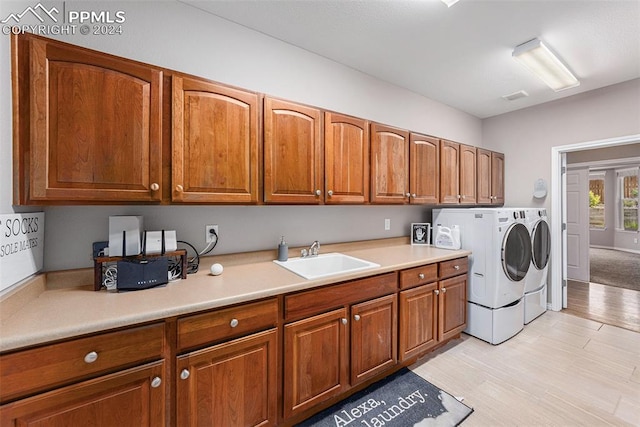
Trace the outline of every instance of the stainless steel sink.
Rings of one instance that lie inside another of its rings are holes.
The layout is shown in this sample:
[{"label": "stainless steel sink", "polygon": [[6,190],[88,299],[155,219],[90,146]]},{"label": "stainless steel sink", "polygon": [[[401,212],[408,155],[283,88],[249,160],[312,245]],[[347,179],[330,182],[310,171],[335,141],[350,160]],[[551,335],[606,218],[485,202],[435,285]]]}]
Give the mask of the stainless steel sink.
[{"label": "stainless steel sink", "polygon": [[363,270],[371,268],[380,267],[380,265],[375,263],[339,253],[329,253],[310,257],[306,257],[292,258],[287,261],[273,261],[277,264],[306,279],[311,280],[325,277],[333,275],[349,273]]}]

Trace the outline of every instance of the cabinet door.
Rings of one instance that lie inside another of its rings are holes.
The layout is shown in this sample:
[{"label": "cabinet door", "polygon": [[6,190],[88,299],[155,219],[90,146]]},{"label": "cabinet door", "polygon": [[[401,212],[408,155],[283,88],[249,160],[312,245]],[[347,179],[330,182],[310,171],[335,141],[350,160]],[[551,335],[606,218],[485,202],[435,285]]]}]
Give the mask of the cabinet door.
[{"label": "cabinet door", "polygon": [[439,320],[439,340],[444,341],[454,337],[464,330],[466,326],[466,314],[467,300],[466,296],[467,288],[467,274],[454,277],[439,282],[440,291]]},{"label": "cabinet door", "polygon": [[135,201],[144,202],[161,200],[162,190],[161,92],[162,71],[124,59],[44,39],[33,37],[28,44],[29,71],[27,79],[30,93],[20,94],[20,102],[30,102],[30,117],[24,117],[30,124],[28,142],[23,140],[21,144],[29,145],[29,195],[22,201]]},{"label": "cabinet door", "polygon": [[460,198],[459,175],[459,158],[460,144],[442,139],[440,142],[440,204],[458,204]]},{"label": "cabinet door", "polygon": [[477,204],[489,204],[493,203],[491,182],[492,180],[492,151],[481,149],[477,149]]},{"label": "cabinet door", "polygon": [[368,121],[338,114],[325,112],[325,161],[326,203],[365,203],[369,201],[369,132]]},{"label": "cabinet door", "polygon": [[165,405],[166,386],[168,382],[164,380],[164,361],[130,369],[58,389],[8,404],[0,407],[0,426],[49,426],[53,427],[82,426],[122,426],[139,427],[144,426],[153,427],[165,425]]},{"label": "cabinet door", "polygon": [[491,176],[492,202],[494,204],[504,204],[504,153],[491,152]]},{"label": "cabinet door", "polygon": [[179,426],[271,426],[277,423],[277,331],[272,329],[178,357],[176,374],[177,382],[177,422]]},{"label": "cabinet door", "polygon": [[349,359],[347,322],[347,312],[344,307],[336,310],[285,325],[284,330],[284,418],[286,419],[305,410],[316,404],[339,394],[347,388],[349,379],[347,370]]},{"label": "cabinet door", "polygon": [[172,113],[173,152],[172,159],[172,201],[182,202],[233,203],[256,203],[258,199],[258,129],[259,103],[257,94],[234,89],[189,77],[173,76]]},{"label": "cabinet door", "polygon": [[398,129],[374,123],[371,127],[371,203],[383,203],[404,204],[409,202],[409,132]]},{"label": "cabinet door", "polygon": [[383,371],[396,364],[397,358],[396,338],[397,322],[397,296],[393,294],[351,306],[351,384],[355,385]]},{"label": "cabinet door", "polygon": [[460,204],[476,204],[476,147],[460,144]]},{"label": "cabinet door", "polygon": [[322,130],[322,116],[320,110],[284,101],[265,97],[264,132],[264,181],[265,203],[285,203],[318,204],[322,202],[323,189]]},{"label": "cabinet door", "polygon": [[412,133],[410,136],[410,156],[411,164],[410,181],[411,203],[422,204],[437,204],[439,201],[439,166],[440,162],[439,155],[439,140],[435,138]]},{"label": "cabinet door", "polygon": [[434,282],[429,284],[408,290],[400,292],[399,309],[400,315],[399,319],[400,323],[399,328],[400,333],[399,346],[399,357],[402,362],[423,352],[434,346],[438,341],[438,296],[439,292],[437,282]]}]

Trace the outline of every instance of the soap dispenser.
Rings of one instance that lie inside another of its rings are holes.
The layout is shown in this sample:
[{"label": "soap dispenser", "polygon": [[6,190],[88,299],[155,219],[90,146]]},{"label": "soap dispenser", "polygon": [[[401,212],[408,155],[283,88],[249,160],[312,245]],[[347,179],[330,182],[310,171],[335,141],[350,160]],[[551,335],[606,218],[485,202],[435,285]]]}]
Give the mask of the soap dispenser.
[{"label": "soap dispenser", "polygon": [[279,261],[283,262],[288,260],[288,246],[284,239],[283,235],[280,242],[278,246],[278,261]]}]

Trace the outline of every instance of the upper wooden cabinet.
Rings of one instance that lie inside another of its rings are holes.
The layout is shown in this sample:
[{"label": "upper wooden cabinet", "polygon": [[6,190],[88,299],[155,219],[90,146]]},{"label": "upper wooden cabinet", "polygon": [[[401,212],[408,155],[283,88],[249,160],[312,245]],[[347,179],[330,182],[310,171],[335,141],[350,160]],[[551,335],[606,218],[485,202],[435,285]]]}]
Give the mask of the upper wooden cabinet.
[{"label": "upper wooden cabinet", "polygon": [[477,204],[504,204],[504,154],[478,148],[477,151],[477,191],[478,195]]},{"label": "upper wooden cabinet", "polygon": [[56,201],[113,202],[143,202],[160,201],[162,196],[162,144],[161,137],[162,115],[162,71],[128,60],[28,34],[12,37],[13,49],[14,93],[14,203],[20,204]]},{"label": "upper wooden cabinet", "polygon": [[264,199],[265,203],[285,203],[318,204],[323,202],[322,115],[320,110],[298,104],[266,97],[264,104]]},{"label": "upper wooden cabinet", "polygon": [[409,202],[409,135],[408,131],[403,130],[379,124],[371,123],[371,203],[405,204]]},{"label": "upper wooden cabinet", "polygon": [[172,183],[171,200],[178,202],[237,203],[249,204],[258,202],[259,174],[259,96],[255,93],[247,92],[212,83],[204,80],[174,75],[172,79]]},{"label": "upper wooden cabinet", "polygon": [[365,203],[369,201],[369,126],[366,120],[329,112],[325,112],[325,131],[324,135],[325,159],[325,165],[324,169],[326,194],[325,203]]},{"label": "upper wooden cabinet", "polygon": [[476,204],[476,149],[475,147],[444,140],[440,140],[440,204]]},{"label": "upper wooden cabinet", "polygon": [[440,148],[439,139],[414,133],[410,133],[410,181],[411,203],[422,204],[437,204],[439,201]]},{"label": "upper wooden cabinet", "polygon": [[460,172],[460,204],[476,204],[476,147],[460,144]]}]

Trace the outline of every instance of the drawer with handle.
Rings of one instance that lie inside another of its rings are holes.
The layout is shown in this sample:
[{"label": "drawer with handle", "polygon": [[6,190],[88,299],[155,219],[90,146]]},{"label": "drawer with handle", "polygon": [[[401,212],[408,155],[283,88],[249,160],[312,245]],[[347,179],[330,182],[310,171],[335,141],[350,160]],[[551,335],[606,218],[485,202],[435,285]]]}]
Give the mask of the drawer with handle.
[{"label": "drawer with handle", "polygon": [[401,271],[400,274],[400,289],[406,289],[436,281],[438,278],[438,274],[437,263],[426,265]]},{"label": "drawer with handle", "polygon": [[57,387],[118,369],[161,358],[163,353],[164,342],[164,324],[154,324],[72,340],[7,354],[0,356],[0,402],[4,403],[24,396]]},{"label": "drawer with handle", "polygon": [[200,314],[192,315],[178,320],[178,352],[204,345],[254,332],[275,326],[278,318],[278,303],[276,297],[268,300],[220,309]]},{"label": "drawer with handle", "polygon": [[444,261],[439,263],[439,277],[441,280],[447,278],[462,274],[468,271],[468,257],[463,257],[452,260]]}]

